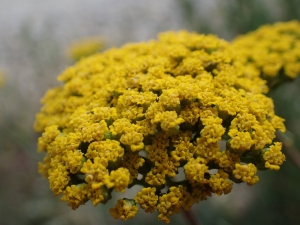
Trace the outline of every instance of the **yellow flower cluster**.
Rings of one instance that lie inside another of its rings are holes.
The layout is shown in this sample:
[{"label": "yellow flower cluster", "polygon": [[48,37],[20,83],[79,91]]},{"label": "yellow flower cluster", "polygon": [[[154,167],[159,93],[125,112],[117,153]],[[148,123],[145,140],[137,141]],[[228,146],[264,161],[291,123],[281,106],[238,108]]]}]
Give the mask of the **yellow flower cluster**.
[{"label": "yellow flower cluster", "polygon": [[159,197],[159,202],[157,206],[157,209],[159,213],[158,219],[161,220],[165,221],[167,223],[171,222],[169,217],[174,214],[180,212],[181,206],[184,210],[189,211],[192,206],[194,202],[194,201],[191,197],[190,193],[185,186],[181,185],[177,185],[179,186],[173,186],[169,188],[169,193],[165,194]]},{"label": "yellow flower cluster", "polygon": [[272,25],[266,25],[261,27],[257,30],[238,37],[233,40],[232,45],[234,51],[237,59],[241,60],[244,65],[246,65],[246,70],[249,75],[254,77],[259,76],[267,80],[270,87],[276,85],[284,80],[296,78],[300,72],[300,23],[297,21],[292,21],[288,22],[279,22]]},{"label": "yellow flower cluster", "polygon": [[116,219],[119,219],[126,220],[134,218],[138,211],[138,207],[136,206],[134,201],[127,199],[119,199],[115,207],[116,208],[111,208],[110,211],[111,215]]},{"label": "yellow flower cluster", "polygon": [[152,187],[146,187],[148,188],[144,188],[139,192],[138,192],[134,199],[137,205],[138,204],[139,204],[141,208],[145,210],[145,212],[153,212],[155,211],[158,199],[158,196],[154,193],[156,192],[156,188]]},{"label": "yellow flower cluster", "polygon": [[86,57],[94,54],[100,51],[103,47],[103,41],[101,38],[97,37],[92,37],[80,40],[79,40],[71,44],[68,49],[68,54],[69,58],[75,61],[77,61],[84,57]]},{"label": "yellow flower cluster", "polygon": [[[110,212],[114,218],[129,219],[137,213],[138,205],[147,212],[159,211],[159,219],[168,223],[172,214],[179,212],[181,207],[188,211],[194,203],[205,199],[213,194],[220,195],[229,193],[232,188],[232,182],[245,182],[251,185],[258,181],[256,174],[257,169],[278,169],[284,160],[280,143],[273,144],[276,130],[284,131],[283,119],[275,115],[273,101],[263,94],[268,90],[265,81],[258,76],[254,79],[248,76],[241,63],[237,63],[229,43],[212,35],[201,35],[183,31],[161,33],[157,39],[146,43],[128,44],[119,49],[111,49],[103,53],[94,55],[82,60],[62,73],[59,78],[63,85],[48,91],[42,100],[43,106],[36,118],[35,129],[43,133],[38,141],[38,149],[46,154],[43,162],[39,164],[39,172],[49,179],[51,189],[56,196],[62,194],[62,200],[75,209],[89,200],[95,205],[107,202],[114,191],[124,192],[136,184],[144,186],[133,199],[121,199]],[[220,147],[220,141],[228,142],[225,149]],[[180,171],[184,172],[185,178],[179,178]]]},{"label": "yellow flower cluster", "polygon": [[265,167],[270,169],[273,170],[278,170],[280,169],[280,165],[285,161],[285,156],[281,151],[282,145],[283,144],[279,142],[275,142],[274,145],[270,146],[270,148],[268,149],[265,150],[267,151],[263,154],[263,158],[265,162]]},{"label": "yellow flower cluster", "polygon": [[258,176],[256,176],[257,169],[254,164],[251,163],[243,165],[239,164],[237,164],[235,165],[235,169],[233,170],[233,174],[236,179],[241,180],[244,182],[247,182],[248,185],[252,185],[258,182],[259,180]]}]

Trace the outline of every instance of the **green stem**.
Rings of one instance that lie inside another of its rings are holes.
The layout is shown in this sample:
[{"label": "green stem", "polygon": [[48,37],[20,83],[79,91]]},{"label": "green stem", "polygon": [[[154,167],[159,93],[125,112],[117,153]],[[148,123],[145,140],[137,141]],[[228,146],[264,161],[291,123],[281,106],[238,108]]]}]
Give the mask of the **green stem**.
[{"label": "green stem", "polygon": [[148,187],[149,185],[143,180],[134,179],[132,183],[129,185],[128,184],[128,188],[130,188],[134,186],[135,185],[139,185],[144,187]]},{"label": "green stem", "polygon": [[197,221],[197,220],[194,213],[193,213],[191,209],[189,211],[185,211],[183,208],[181,211],[183,216],[184,216],[188,223],[188,224],[193,225],[201,225],[199,221]]},{"label": "green stem", "polygon": [[170,186],[173,186],[184,185],[188,182],[186,180],[178,181],[172,181],[167,175],[166,177],[166,184]]}]

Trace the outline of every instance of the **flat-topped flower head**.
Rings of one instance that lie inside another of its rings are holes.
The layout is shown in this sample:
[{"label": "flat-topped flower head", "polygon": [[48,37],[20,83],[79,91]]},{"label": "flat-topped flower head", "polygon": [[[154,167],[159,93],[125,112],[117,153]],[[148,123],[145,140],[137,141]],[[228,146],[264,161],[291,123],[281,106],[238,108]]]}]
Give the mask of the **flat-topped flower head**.
[{"label": "flat-topped flower head", "polygon": [[[242,64],[234,63],[234,56],[227,42],[212,35],[202,35],[183,31],[161,33],[158,39],[143,43],[129,44],[119,49],[114,49],[83,59],[62,73],[58,78],[64,84],[48,91],[42,100],[43,106],[36,118],[35,129],[43,134],[38,141],[38,150],[46,153],[43,163],[39,163],[39,172],[49,180],[52,191],[74,209],[90,200],[95,205],[109,201],[114,191],[123,192],[135,185],[144,186],[133,199],[121,199],[110,212],[114,218],[131,219],[137,213],[138,205],[147,212],[159,211],[159,219],[169,223],[171,214],[178,213],[181,207],[188,211],[193,204],[212,195],[228,194],[232,188],[232,182],[245,182],[251,185],[259,181],[256,173],[257,169],[272,169],[277,170],[284,160],[280,143],[273,144],[276,130],[284,130],[283,119],[275,115],[273,101],[263,94],[267,89],[265,82],[259,77],[253,79],[245,74]],[[227,142],[226,148],[220,148],[220,141]],[[181,177],[180,170],[184,173]]]},{"label": "flat-topped flower head", "polygon": [[279,22],[272,25],[265,25],[254,31],[244,35],[239,36],[232,41],[232,47],[235,53],[237,59],[241,60],[244,65],[246,65],[246,70],[249,75],[254,77],[259,76],[268,81],[268,85],[271,87],[285,80],[290,80],[296,78],[300,73],[300,23],[297,21],[291,21],[289,22]]}]

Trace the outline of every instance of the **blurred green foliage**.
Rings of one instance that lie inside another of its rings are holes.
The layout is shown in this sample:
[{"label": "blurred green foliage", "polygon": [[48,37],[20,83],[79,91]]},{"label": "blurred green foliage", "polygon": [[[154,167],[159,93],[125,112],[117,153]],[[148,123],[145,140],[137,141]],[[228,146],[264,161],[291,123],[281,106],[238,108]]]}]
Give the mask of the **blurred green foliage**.
[{"label": "blurred green foliage", "polygon": [[[41,30],[40,35],[33,34],[29,26],[25,24],[17,35],[22,51],[4,47],[6,54],[13,52],[15,61],[9,64],[13,67],[12,71],[17,72],[20,80],[6,79],[5,85],[0,90],[0,170],[2,177],[0,184],[0,225],[20,224],[24,225],[39,224],[43,225],[92,224],[165,224],[157,219],[157,215],[140,212],[135,220],[127,221],[117,221],[111,218],[108,212],[109,205],[95,207],[89,204],[73,211],[56,197],[53,197],[46,180],[41,178],[37,171],[37,161],[41,160],[42,156],[36,153],[36,145],[39,134],[34,133],[32,126],[34,115],[39,109],[38,100],[49,87],[55,85],[55,78],[58,74],[68,63],[63,54],[64,50],[59,49],[58,40],[52,35],[57,24],[47,25]],[[288,154],[287,159],[280,171],[265,171],[259,173],[260,182],[252,187],[248,187],[244,185],[235,185],[232,193],[226,196],[218,197],[214,196],[191,209],[196,216],[199,222],[204,225],[267,224],[277,225],[288,224],[299,224],[300,216],[298,212],[300,208],[300,171],[293,162]],[[199,13],[206,9],[207,1],[187,0],[176,0],[175,2],[180,10],[176,12],[182,20],[183,28],[196,31],[200,33],[212,33],[229,40],[236,36],[253,30],[264,24],[295,19],[300,20],[300,0],[279,0],[275,1],[243,0],[222,0],[214,1],[214,12],[207,16]],[[271,94],[275,104],[276,114],[286,119],[287,129],[294,134],[295,145],[299,154],[300,144],[300,76],[293,82],[284,84]],[[187,224],[183,216],[177,215],[171,218],[171,224]],[[20,82],[25,86],[31,85],[33,87],[23,90],[15,89],[14,82]],[[215,18],[220,18],[222,30],[217,28]],[[28,69],[31,73],[26,77],[21,74],[28,73]],[[18,63],[22,69],[17,70]]]}]

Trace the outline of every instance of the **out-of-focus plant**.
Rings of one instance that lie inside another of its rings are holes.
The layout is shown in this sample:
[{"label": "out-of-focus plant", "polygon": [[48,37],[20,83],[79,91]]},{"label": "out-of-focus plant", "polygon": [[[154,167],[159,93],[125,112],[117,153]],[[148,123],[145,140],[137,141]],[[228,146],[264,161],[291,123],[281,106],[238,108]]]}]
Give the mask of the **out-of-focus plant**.
[{"label": "out-of-focus plant", "polygon": [[273,17],[272,10],[268,7],[273,7],[275,6],[270,6],[265,2],[257,0],[248,1],[246,0],[230,0],[226,1],[221,1],[219,9],[221,14],[222,13],[226,19],[224,22],[226,29],[230,30],[230,33],[236,35],[245,33],[256,29],[263,24],[271,23],[273,21]]},{"label": "out-of-focus plant", "polygon": [[4,83],[4,76],[2,71],[0,69],[0,88]]},{"label": "out-of-focus plant", "polygon": [[300,9],[299,4],[300,6],[300,1],[298,0],[279,0],[279,4],[281,16],[280,20],[281,18],[283,21],[292,20],[296,20],[294,19],[300,20]]},{"label": "out-of-focus plant", "polygon": [[82,58],[87,57],[96,53],[103,49],[104,43],[104,42],[103,38],[99,37],[88,37],[90,38],[86,38],[79,40],[76,41],[71,44],[68,49],[68,57],[74,61],[77,61],[81,59]]},{"label": "out-of-focus plant", "polygon": [[199,12],[197,8],[198,4],[200,5],[199,8],[201,7],[204,8],[205,6],[205,2],[201,1],[193,0],[175,0],[176,4],[177,4],[186,27],[191,30],[195,31],[199,33],[211,33],[212,31],[210,25],[213,25],[208,22],[210,18],[208,18],[200,13]]},{"label": "out-of-focus plant", "polygon": [[[49,180],[51,189],[55,195],[63,195],[61,199],[74,209],[90,200],[95,205],[109,201],[113,191],[122,192],[136,184],[144,187],[132,199],[122,198],[110,211],[113,217],[126,220],[134,217],[138,210],[137,204],[147,212],[159,211],[158,218],[168,223],[172,214],[178,213],[181,207],[188,211],[193,204],[214,194],[219,196],[231,192],[233,182],[253,185],[258,181],[257,170],[278,170],[285,159],[281,151],[281,142],[274,142],[276,130],[285,131],[282,118],[275,115],[272,100],[265,95],[268,91],[265,81],[258,76],[249,76],[242,62],[235,57],[229,43],[212,35],[205,36],[182,31],[178,33],[169,32],[161,34],[158,40],[145,43],[127,45],[119,49],[113,49],[84,59],[68,69],[59,76],[59,80],[65,82],[62,86],[49,90],[42,101],[44,105],[35,122],[35,129],[43,133],[38,142],[39,151],[45,151],[46,155],[43,162],[39,164],[39,172]],[[227,141],[226,149],[220,149],[219,141]],[[183,168],[184,176],[178,180],[178,170]]]}]

